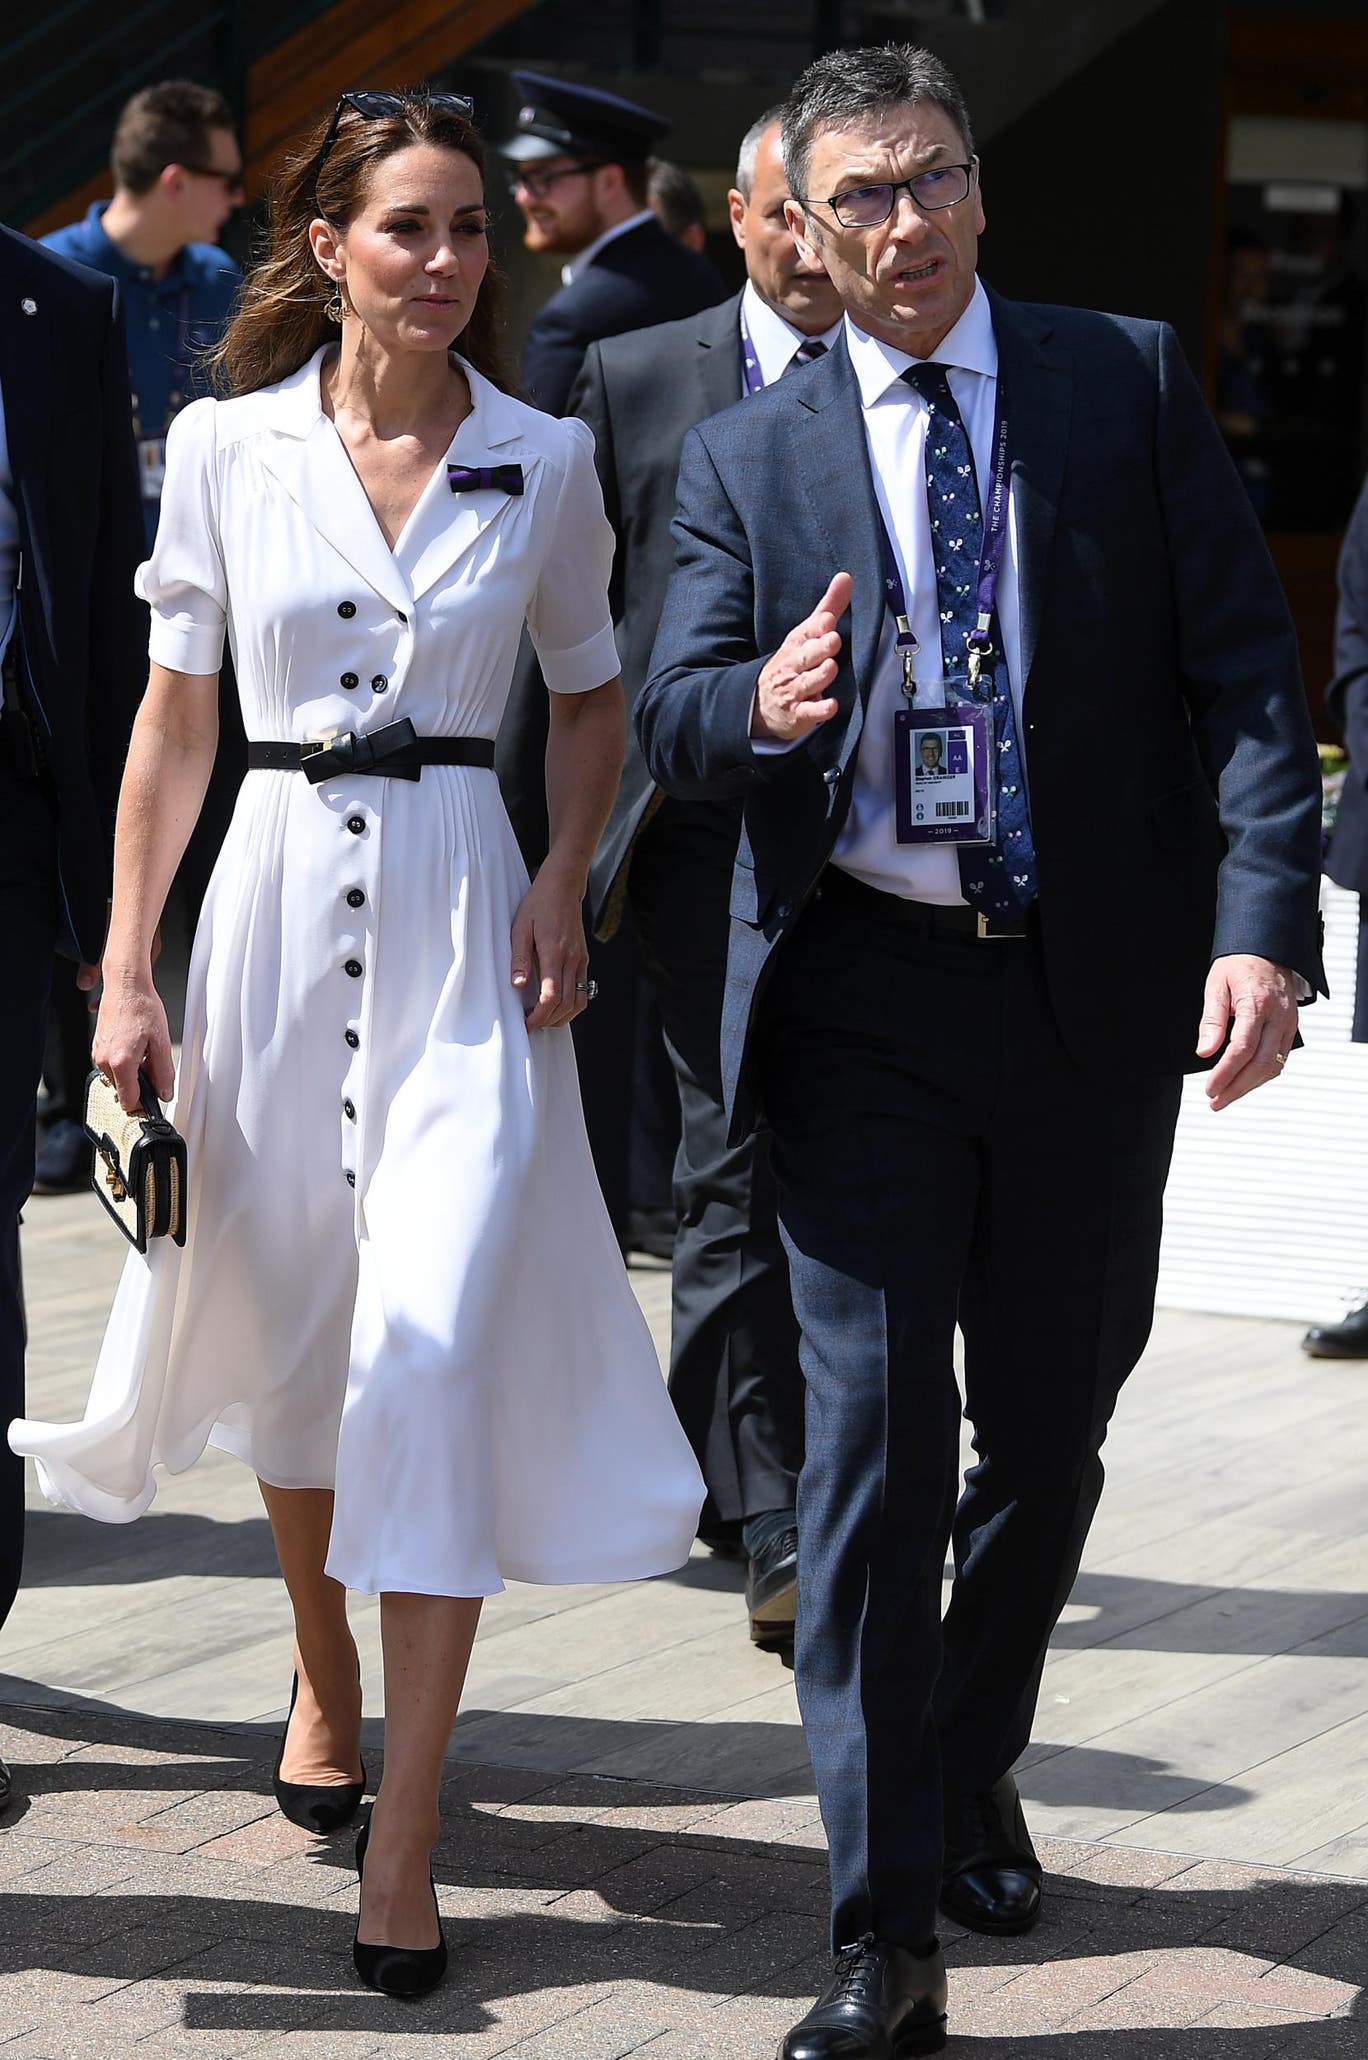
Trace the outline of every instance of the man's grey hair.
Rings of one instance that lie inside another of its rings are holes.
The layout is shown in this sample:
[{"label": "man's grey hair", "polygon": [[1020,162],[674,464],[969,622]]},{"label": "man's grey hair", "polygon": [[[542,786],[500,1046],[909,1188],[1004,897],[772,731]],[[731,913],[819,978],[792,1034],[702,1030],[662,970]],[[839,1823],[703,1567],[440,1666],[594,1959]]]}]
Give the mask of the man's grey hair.
[{"label": "man's grey hair", "polygon": [[785,110],[784,103],[779,103],[764,111],[752,124],[743,137],[739,146],[735,184],[745,200],[749,202],[754,185],[755,171],[760,143],[767,132],[782,120]]},{"label": "man's grey hair", "polygon": [[782,110],[782,143],[786,178],[790,193],[797,199],[808,200],[807,181],[812,144],[821,129],[854,125],[897,107],[928,102],[940,108],[961,132],[967,156],[973,156],[973,138],[967,107],[959,84],[948,68],[928,50],[904,43],[834,50],[813,61],[798,78]]}]

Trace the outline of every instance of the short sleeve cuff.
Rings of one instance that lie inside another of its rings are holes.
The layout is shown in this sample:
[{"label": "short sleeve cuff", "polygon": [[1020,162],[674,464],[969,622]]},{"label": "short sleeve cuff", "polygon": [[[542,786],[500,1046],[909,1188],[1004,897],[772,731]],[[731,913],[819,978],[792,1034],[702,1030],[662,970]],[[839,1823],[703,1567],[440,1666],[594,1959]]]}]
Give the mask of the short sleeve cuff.
[{"label": "short sleeve cuff", "polygon": [[224,641],[224,624],[208,625],[193,620],[187,616],[165,616],[153,611],[149,640],[150,661],[170,670],[192,675],[211,675],[221,670]]},{"label": "short sleeve cuff", "polygon": [[586,642],[570,650],[550,651],[538,646],[537,653],[547,687],[554,693],[571,694],[587,692],[616,677],[621,669],[611,624],[606,626]]}]

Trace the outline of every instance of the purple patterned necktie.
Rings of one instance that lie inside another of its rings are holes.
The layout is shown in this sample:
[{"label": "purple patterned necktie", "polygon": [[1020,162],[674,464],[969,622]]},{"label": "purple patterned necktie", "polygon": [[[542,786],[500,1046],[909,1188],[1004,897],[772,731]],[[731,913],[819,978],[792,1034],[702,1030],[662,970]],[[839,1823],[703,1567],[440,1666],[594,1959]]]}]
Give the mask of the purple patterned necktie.
[{"label": "purple patterned necktie", "polygon": [[[982,513],[971,445],[943,363],[925,362],[910,366],[901,376],[926,402],[929,414],[925,447],[926,487],[936,576],[944,674],[967,699],[967,635],[975,627],[977,582],[982,542]],[[1019,923],[1037,892],[1036,862],[1019,747],[1016,713],[1005,663],[999,648],[984,670],[991,683],[995,754],[996,835],[992,845],[962,848],[959,853],[961,889],[971,908],[997,922]],[[992,632],[1000,647],[1000,626],[995,619]]]},{"label": "purple patterned necktie", "polygon": [[819,339],[808,339],[799,345],[785,368],[785,373],[796,367],[814,362],[827,353],[828,345]]}]

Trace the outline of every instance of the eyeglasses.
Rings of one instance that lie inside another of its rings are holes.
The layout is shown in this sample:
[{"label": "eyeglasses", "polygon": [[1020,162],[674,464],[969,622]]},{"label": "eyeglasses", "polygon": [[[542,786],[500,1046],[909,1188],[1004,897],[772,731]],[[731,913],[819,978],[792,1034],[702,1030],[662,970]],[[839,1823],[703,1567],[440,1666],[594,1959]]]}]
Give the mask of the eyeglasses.
[{"label": "eyeglasses", "polygon": [[508,183],[510,192],[515,196],[522,189],[534,200],[546,199],[557,182],[566,178],[586,175],[603,167],[603,161],[586,161],[547,172],[531,171],[520,167],[509,174]]},{"label": "eyeglasses", "polygon": [[317,200],[317,182],[338,134],[340,121],[348,108],[367,121],[400,115],[417,104],[473,118],[475,103],[470,96],[453,93],[432,93],[410,94],[369,89],[340,94],[314,168],[313,181]]},{"label": "eyeglasses", "polygon": [[938,165],[906,180],[885,182],[847,189],[816,204],[829,207],[842,227],[864,229],[882,225],[894,212],[900,192],[907,192],[920,212],[927,213],[950,207],[968,197],[978,160],[973,159],[966,163]]},{"label": "eyeglasses", "polygon": [[180,169],[193,175],[217,180],[222,184],[227,198],[245,195],[245,174],[241,167],[230,170],[212,166],[182,163]]}]

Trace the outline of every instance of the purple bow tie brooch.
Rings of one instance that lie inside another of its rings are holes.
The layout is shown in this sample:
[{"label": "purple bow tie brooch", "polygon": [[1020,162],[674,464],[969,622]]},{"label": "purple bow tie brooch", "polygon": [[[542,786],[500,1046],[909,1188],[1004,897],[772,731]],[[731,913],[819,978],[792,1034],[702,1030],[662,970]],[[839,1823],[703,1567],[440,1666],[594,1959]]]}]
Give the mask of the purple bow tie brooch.
[{"label": "purple bow tie brooch", "polygon": [[493,489],[511,496],[521,496],[524,491],[523,469],[517,464],[507,464],[490,467],[467,467],[449,464],[447,468],[449,487],[454,494],[482,489]]}]

